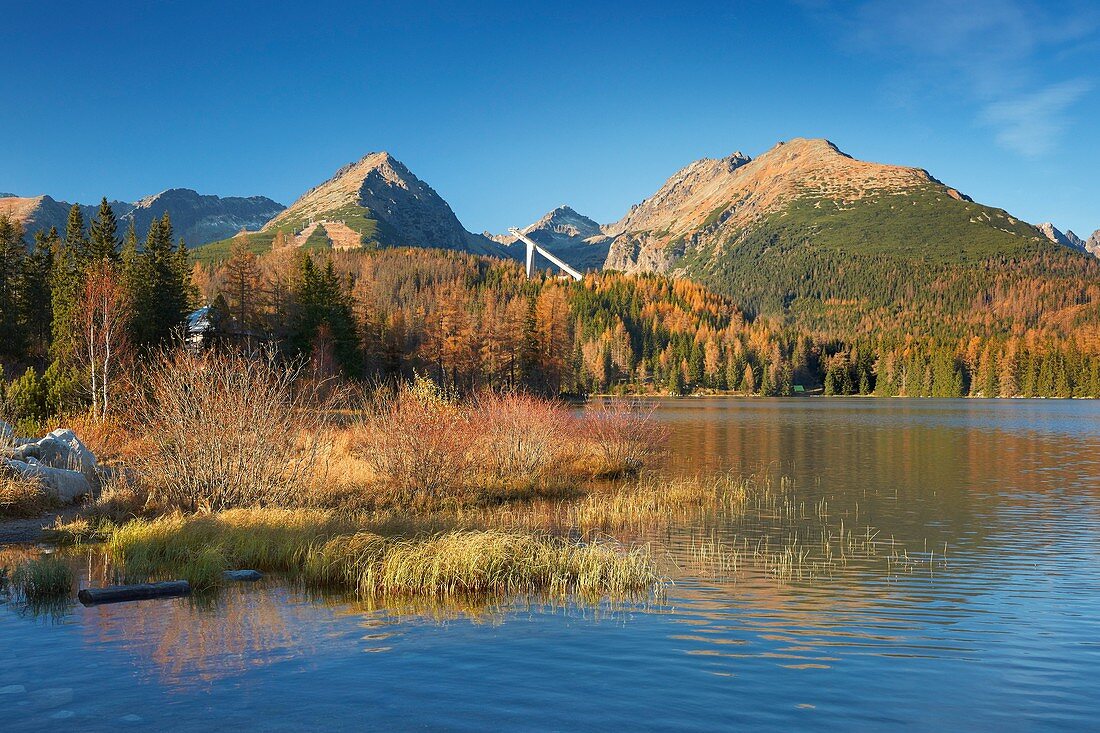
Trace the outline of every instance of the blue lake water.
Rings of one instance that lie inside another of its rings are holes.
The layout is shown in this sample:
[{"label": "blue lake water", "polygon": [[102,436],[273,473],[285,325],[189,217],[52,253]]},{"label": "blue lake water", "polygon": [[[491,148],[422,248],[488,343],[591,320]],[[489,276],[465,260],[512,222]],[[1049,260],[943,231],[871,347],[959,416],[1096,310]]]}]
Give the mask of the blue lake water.
[{"label": "blue lake water", "polygon": [[[471,607],[425,604],[418,607],[383,607],[314,598],[274,582],[232,588],[211,602],[180,599],[67,610],[37,618],[12,602],[0,607],[0,730],[86,730],[556,730],[881,729],[1094,730],[1100,717],[1100,403],[1076,401],[955,401],[851,399],[741,400],[717,399],[661,401],[654,415],[672,431],[668,473],[733,472],[771,477],[775,498],[746,517],[711,516],[648,534],[672,581],[665,597],[631,604],[553,604],[523,599]],[[737,569],[708,566],[696,549],[706,540],[739,550]],[[775,569],[790,548],[801,559],[781,573]]]}]

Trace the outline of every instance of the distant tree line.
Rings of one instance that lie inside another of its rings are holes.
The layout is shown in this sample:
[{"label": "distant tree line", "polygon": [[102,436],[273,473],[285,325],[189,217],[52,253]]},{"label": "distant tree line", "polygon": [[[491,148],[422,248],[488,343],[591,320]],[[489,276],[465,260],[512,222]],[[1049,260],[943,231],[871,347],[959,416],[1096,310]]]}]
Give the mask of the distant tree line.
[{"label": "distant tree line", "polygon": [[1085,278],[1067,293],[1047,280],[1002,275],[984,291],[967,279],[940,278],[940,292],[972,288],[972,306],[953,294],[939,323],[933,321],[925,298],[894,322],[841,324],[842,318],[749,312],[697,282],[651,275],[592,274],[577,284],[544,274],[529,280],[518,263],[428,249],[384,249],[370,252],[310,251],[277,236],[272,250],[257,256],[240,237],[222,264],[191,263],[183,241],[175,241],[167,213],[139,240],[132,224],[119,236],[119,224],[105,200],[90,223],[73,207],[64,236],[54,230],[38,234],[29,248],[19,224],[0,217],[0,360],[7,381],[3,395],[18,414],[33,418],[84,407],[106,414],[116,393],[140,381],[141,355],[174,339],[193,308],[209,304],[215,342],[274,345],[289,357],[306,359],[316,374],[377,382],[407,380],[420,373],[456,390],[521,389],[548,394],[678,394],[720,392],[773,396],[819,391],[827,395],[1100,397],[1100,319],[1094,311],[1096,284]]}]

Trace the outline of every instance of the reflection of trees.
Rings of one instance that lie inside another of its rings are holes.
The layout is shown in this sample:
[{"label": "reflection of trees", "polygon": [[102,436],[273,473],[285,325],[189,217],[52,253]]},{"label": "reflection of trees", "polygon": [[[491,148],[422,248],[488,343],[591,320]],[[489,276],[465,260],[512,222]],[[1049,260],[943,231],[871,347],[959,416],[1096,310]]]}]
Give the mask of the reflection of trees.
[{"label": "reflection of trees", "polygon": [[767,467],[796,478],[795,491],[808,502],[827,495],[834,513],[859,514],[859,522],[883,528],[911,546],[927,539],[931,547],[966,541],[969,546],[983,546],[991,532],[1014,529],[1005,522],[1018,522],[1017,510],[1039,504],[1058,487],[1074,487],[1100,499],[1100,490],[1091,479],[1097,464],[1081,465],[1081,455],[1088,452],[1074,436],[1022,431],[1013,421],[1041,422],[1027,405],[975,401],[946,403],[917,400],[799,400],[794,403],[773,401],[702,400],[688,403],[667,403],[657,412],[672,424],[670,471],[690,473],[718,468],[753,474]]},{"label": "reflection of trees", "polygon": [[121,645],[132,653],[138,666],[145,673],[177,686],[218,680],[258,666],[264,666],[316,652],[316,637],[308,628],[317,611],[285,590],[269,587],[233,586],[220,593],[216,599],[198,597],[109,605],[85,609],[82,630],[97,644]]}]

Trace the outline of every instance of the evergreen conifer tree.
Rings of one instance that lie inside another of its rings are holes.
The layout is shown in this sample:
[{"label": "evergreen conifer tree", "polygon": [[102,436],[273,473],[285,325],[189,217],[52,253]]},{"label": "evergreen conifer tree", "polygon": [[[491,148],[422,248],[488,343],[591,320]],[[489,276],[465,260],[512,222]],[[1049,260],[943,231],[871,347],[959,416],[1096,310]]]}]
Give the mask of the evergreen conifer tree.
[{"label": "evergreen conifer tree", "polygon": [[117,262],[119,256],[118,251],[119,243],[117,235],[117,220],[112,208],[104,196],[97,214],[91,224],[87,250],[87,258],[91,261],[108,260],[112,262]]}]

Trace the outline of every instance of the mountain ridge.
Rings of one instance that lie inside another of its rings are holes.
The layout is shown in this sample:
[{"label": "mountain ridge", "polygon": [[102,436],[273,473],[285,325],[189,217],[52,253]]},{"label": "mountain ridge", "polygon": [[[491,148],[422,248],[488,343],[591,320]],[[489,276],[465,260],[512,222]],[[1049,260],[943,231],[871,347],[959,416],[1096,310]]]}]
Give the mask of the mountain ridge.
[{"label": "mountain ridge", "polygon": [[[225,237],[244,228],[257,228],[285,207],[264,196],[240,197],[222,197],[204,194],[185,188],[173,188],[142,198],[135,202],[108,201],[123,229],[133,219],[139,236],[144,236],[152,219],[170,213],[176,235],[183,238],[189,246],[196,247]],[[5,215],[23,224],[29,241],[36,232],[55,227],[64,235],[71,204],[44,194],[33,197],[0,196],[0,215]],[[87,226],[98,211],[99,204],[79,204]]]}]

